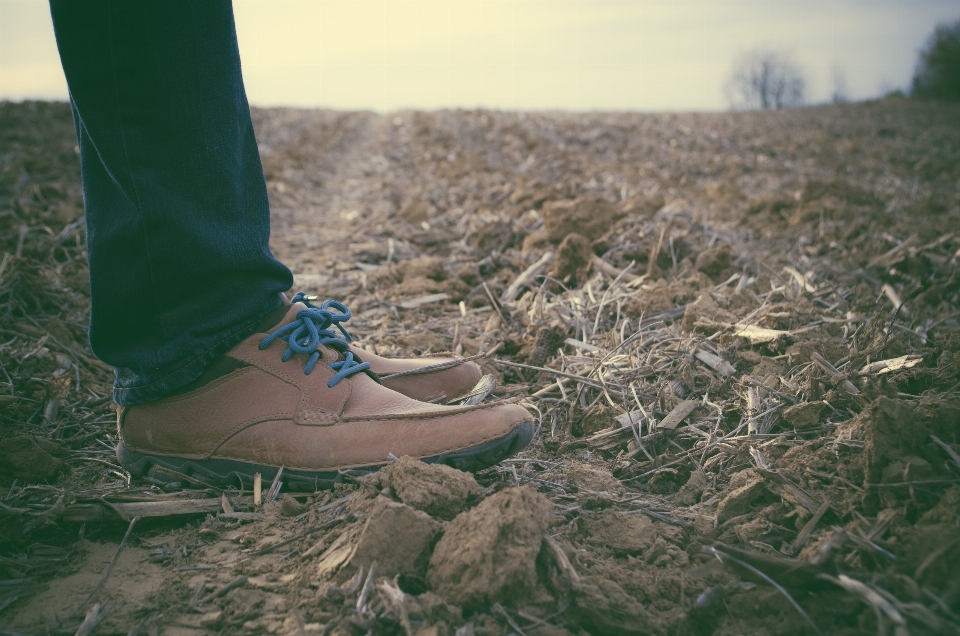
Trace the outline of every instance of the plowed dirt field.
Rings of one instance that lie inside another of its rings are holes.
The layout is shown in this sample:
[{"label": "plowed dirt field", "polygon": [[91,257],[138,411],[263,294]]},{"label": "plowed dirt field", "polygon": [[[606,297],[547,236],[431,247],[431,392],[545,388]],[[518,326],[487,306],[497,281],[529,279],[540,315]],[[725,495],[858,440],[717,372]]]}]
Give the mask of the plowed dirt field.
[{"label": "plowed dirt field", "polygon": [[255,506],[249,484],[213,489],[200,476],[161,472],[134,479],[116,463],[110,369],[92,354],[84,336],[89,307],[78,155],[67,104],[0,103],[0,633],[449,635],[680,634],[960,634],[960,107],[892,100],[768,112],[702,114],[442,112],[371,113],[273,109],[253,113],[272,204],[274,253],[295,272],[296,289],[345,302],[356,316],[347,326],[362,347],[385,356],[451,351],[476,358],[489,376],[486,400],[511,400],[528,407],[538,423],[533,443],[516,457],[475,475],[402,457],[376,472],[349,473],[329,492],[280,491],[277,499]]}]

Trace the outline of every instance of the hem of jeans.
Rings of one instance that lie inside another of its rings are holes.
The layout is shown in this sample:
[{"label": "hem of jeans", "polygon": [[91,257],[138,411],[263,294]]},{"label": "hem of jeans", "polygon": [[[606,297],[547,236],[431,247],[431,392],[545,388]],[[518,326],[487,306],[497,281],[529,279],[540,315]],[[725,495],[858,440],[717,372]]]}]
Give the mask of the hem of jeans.
[{"label": "hem of jeans", "polygon": [[187,362],[155,379],[144,377],[146,381],[133,386],[120,386],[115,382],[113,392],[113,400],[117,405],[128,406],[156,400],[164,397],[198,378],[213,361],[223,355],[253,333],[265,317],[277,309],[283,301],[279,301],[275,307],[264,312],[255,319],[246,323],[239,329],[221,339],[211,346],[203,346],[204,351]]}]

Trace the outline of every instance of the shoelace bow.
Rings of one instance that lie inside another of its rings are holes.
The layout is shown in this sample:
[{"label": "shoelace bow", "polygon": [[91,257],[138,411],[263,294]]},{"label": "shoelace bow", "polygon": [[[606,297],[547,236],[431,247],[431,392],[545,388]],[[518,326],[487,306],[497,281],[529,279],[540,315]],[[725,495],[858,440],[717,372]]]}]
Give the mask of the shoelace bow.
[{"label": "shoelace bow", "polygon": [[[259,347],[262,351],[277,339],[285,341],[288,345],[280,359],[286,363],[295,353],[308,354],[309,357],[304,367],[304,374],[309,376],[321,355],[318,346],[323,345],[344,355],[345,359],[330,364],[331,368],[337,372],[328,382],[328,387],[333,388],[341,379],[369,370],[370,364],[356,359],[348,344],[353,339],[340,323],[348,321],[352,315],[348,308],[338,301],[326,300],[319,307],[312,304],[305,293],[299,291],[292,300],[293,304],[299,302],[306,304],[307,308],[298,312],[295,320],[275,330],[260,342]],[[330,327],[335,327],[344,336],[342,338]]]}]

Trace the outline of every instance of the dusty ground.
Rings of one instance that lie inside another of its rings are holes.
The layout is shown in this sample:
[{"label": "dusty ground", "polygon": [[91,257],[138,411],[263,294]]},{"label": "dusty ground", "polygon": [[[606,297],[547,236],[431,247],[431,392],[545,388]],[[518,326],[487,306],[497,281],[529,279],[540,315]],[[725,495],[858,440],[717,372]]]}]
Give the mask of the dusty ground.
[{"label": "dusty ground", "polygon": [[[476,355],[499,386],[489,399],[517,399],[538,416],[538,435],[520,457],[474,476],[405,459],[372,476],[346,476],[332,493],[289,493],[256,508],[249,491],[211,489],[189,476],[161,474],[133,481],[114,461],[108,372],[84,344],[87,300],[78,166],[68,108],[61,104],[0,104],[0,425],[0,628],[6,633],[80,633],[483,634],[943,634],[960,633],[960,279],[960,109],[889,100],[775,113],[657,115],[458,112],[374,114],[287,110],[256,111],[255,119],[274,212],[272,247],[295,273],[298,288],[346,301],[357,317],[349,327],[364,347],[388,354],[450,350]],[[102,588],[94,593],[136,514],[141,514]]]}]

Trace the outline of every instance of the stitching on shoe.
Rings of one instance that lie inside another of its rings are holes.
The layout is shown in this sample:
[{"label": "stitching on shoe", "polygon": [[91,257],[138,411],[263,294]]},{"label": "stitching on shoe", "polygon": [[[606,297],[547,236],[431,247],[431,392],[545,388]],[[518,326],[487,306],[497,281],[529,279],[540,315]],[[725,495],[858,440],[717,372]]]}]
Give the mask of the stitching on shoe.
[{"label": "stitching on shoe", "polygon": [[330,426],[338,422],[338,418],[337,414],[325,409],[316,409],[304,408],[298,412],[294,418],[294,423],[298,425],[310,425],[314,424]]},{"label": "stitching on shoe", "polygon": [[387,381],[398,378],[419,376],[445,372],[451,369],[456,369],[470,363],[476,364],[474,360],[461,358],[434,364],[423,367],[379,375],[382,381]]},{"label": "stitching on shoe", "polygon": [[[208,452],[204,450],[197,451],[194,455],[206,458],[208,458],[228,440],[240,432],[261,423],[273,421],[293,420],[294,416],[294,412],[278,412],[240,422],[235,428],[226,433],[212,444],[212,449]],[[129,448],[145,454],[154,454],[161,453],[161,451],[149,450],[142,447],[130,444],[126,439],[123,443]],[[181,456],[179,454],[162,451],[171,456]]]},{"label": "stitching on shoe", "polygon": [[[285,469],[312,472],[332,471],[385,465],[390,461],[387,457],[385,459],[367,463],[353,464],[317,468],[313,467],[308,467],[286,466]],[[500,439],[514,431],[516,427],[508,431],[498,435],[494,435],[437,453],[437,455],[444,455],[479,446],[488,442]],[[271,465],[260,461],[223,456],[215,457],[212,454],[204,459],[222,459],[252,464]],[[417,458],[434,456],[432,455],[422,455]]]},{"label": "stitching on shoe", "polygon": [[[243,431],[257,424],[275,420],[262,420],[245,424],[217,443],[213,450],[208,453],[174,453],[163,451],[153,451],[139,448],[129,444],[124,441],[124,445],[129,449],[142,454],[155,456],[203,460],[212,459],[221,459],[249,464],[268,465],[272,464],[261,461],[223,455],[215,456],[226,441]],[[500,439],[511,432],[528,420],[524,420],[505,433],[495,434],[440,452],[440,455],[452,453],[482,445],[487,442]],[[290,470],[299,470],[311,472],[317,472],[385,465],[389,459],[359,464],[350,464],[343,466],[321,468],[300,466],[286,466]],[[418,457],[426,457],[432,455],[422,455]]]},{"label": "stitching on shoe", "polygon": [[436,412],[432,413],[428,412],[401,413],[363,416],[355,416],[339,417],[337,422],[344,424],[371,421],[409,420],[413,419],[428,420],[435,420],[450,417],[455,417],[465,415],[484,410],[514,404],[502,401],[462,407],[453,407],[461,410]]}]

